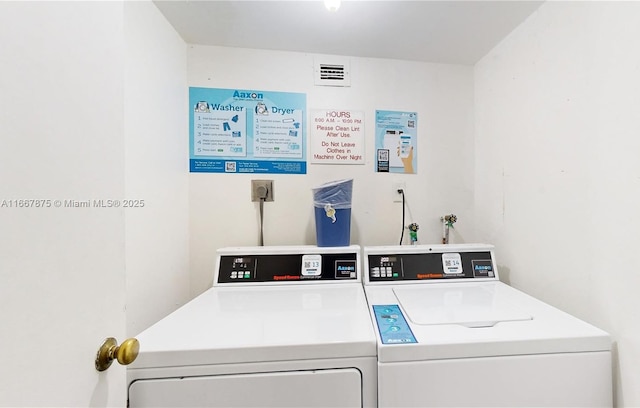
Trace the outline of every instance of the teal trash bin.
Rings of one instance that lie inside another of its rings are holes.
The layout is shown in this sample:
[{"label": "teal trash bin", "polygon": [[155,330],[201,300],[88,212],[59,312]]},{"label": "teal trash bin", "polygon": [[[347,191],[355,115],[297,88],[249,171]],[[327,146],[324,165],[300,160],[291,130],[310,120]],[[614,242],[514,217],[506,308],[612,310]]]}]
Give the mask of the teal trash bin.
[{"label": "teal trash bin", "polygon": [[318,187],[312,189],[313,193],[315,221],[316,229],[317,245],[321,247],[350,246],[351,203],[352,195],[353,179],[346,179],[326,183]]}]

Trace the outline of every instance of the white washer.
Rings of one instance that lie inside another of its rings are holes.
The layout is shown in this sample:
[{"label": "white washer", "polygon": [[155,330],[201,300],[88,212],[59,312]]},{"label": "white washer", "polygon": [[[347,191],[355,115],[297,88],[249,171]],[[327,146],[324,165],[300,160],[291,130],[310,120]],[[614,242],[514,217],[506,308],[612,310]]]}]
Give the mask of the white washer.
[{"label": "white washer", "polygon": [[137,336],[140,343],[140,353],[136,361],[127,368],[129,407],[375,407],[377,402],[376,340],[361,280],[359,247],[322,248],[311,246],[229,248],[219,250],[213,287]]},{"label": "white washer", "polygon": [[380,407],[473,407],[540,407],[545,406],[568,407],[604,407],[612,405],[611,339],[607,333],[499,281],[492,245],[459,245],[364,247],[365,291],[377,334],[378,350],[378,403]]}]

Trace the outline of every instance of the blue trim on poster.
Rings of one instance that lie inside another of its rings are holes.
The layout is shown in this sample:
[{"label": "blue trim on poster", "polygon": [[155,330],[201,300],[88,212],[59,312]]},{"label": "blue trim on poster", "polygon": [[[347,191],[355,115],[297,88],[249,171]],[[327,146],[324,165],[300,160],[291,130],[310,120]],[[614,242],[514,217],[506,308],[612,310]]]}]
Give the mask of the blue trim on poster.
[{"label": "blue trim on poster", "polygon": [[299,161],[269,161],[247,160],[232,160],[190,159],[190,172],[221,173],[262,173],[285,174],[306,174],[307,167],[307,163]]}]

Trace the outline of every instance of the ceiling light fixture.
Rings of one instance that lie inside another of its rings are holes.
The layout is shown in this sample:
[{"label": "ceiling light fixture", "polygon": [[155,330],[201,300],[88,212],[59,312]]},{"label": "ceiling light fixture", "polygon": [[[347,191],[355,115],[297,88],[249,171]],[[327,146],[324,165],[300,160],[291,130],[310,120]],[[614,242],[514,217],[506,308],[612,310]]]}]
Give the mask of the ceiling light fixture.
[{"label": "ceiling light fixture", "polygon": [[341,4],[341,0],[324,0],[324,4],[327,9],[331,12],[334,12],[338,10]]}]

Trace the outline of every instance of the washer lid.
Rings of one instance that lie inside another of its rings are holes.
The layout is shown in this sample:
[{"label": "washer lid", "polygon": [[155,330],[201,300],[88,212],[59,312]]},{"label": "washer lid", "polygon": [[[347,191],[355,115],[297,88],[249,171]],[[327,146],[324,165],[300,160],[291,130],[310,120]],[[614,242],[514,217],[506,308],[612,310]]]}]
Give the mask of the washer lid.
[{"label": "washer lid", "polygon": [[454,324],[470,327],[491,327],[500,322],[520,321],[531,320],[531,315],[505,302],[495,294],[494,286],[468,285],[420,285],[423,287],[394,287],[393,291],[410,321],[418,325],[431,325]]},{"label": "washer lid", "polygon": [[[371,285],[365,287],[368,302],[372,306],[370,312],[377,328],[376,335],[378,342],[378,359],[379,363],[487,357],[604,351],[611,351],[611,338],[607,333],[595,327],[499,281],[488,282],[466,282],[402,285]],[[375,305],[387,305],[391,309],[394,304],[399,307],[416,342],[385,343],[380,330],[388,327],[381,327],[375,312]]]}]

